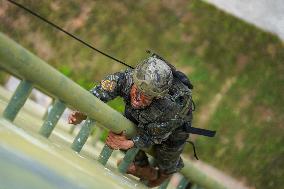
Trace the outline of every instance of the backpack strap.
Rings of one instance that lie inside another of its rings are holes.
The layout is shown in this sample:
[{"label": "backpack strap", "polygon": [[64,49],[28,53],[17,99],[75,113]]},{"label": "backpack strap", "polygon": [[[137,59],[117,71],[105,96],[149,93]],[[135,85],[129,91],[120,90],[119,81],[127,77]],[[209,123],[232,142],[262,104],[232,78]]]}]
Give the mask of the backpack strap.
[{"label": "backpack strap", "polygon": [[188,133],[196,134],[205,136],[210,137],[214,137],[216,133],[216,131],[209,130],[200,128],[192,127],[189,123],[185,123],[184,126],[184,131]]}]

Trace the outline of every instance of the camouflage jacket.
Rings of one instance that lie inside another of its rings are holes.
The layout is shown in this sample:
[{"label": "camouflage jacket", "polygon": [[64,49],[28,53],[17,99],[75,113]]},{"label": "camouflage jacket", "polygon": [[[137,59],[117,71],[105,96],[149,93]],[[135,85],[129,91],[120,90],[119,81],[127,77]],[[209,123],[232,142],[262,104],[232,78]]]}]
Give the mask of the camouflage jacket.
[{"label": "camouflage jacket", "polygon": [[168,95],[159,99],[154,99],[150,105],[143,109],[133,109],[130,102],[130,91],[133,84],[132,69],[128,69],[123,72],[119,72],[109,75],[103,80],[102,79],[101,84],[95,87],[90,92],[102,101],[106,102],[113,99],[118,96],[121,96],[125,102],[125,117],[129,119],[137,125],[138,134],[132,138],[135,146],[139,148],[147,148],[155,144],[160,144],[164,141],[173,145],[183,143],[188,138],[188,134],[182,129],[183,123],[191,123],[192,115],[192,107],[191,90],[187,87],[178,79],[174,78],[173,84],[169,91]]}]

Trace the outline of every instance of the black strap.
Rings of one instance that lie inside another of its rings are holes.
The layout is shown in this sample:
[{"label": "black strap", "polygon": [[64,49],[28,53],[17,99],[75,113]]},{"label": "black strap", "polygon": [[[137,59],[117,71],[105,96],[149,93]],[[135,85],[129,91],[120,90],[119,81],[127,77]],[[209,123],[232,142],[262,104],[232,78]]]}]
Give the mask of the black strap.
[{"label": "black strap", "polygon": [[197,128],[190,126],[186,126],[185,129],[186,132],[189,133],[201,135],[209,137],[214,137],[216,133],[216,131],[206,130],[208,129]]},{"label": "black strap", "polygon": [[71,37],[76,40],[88,47],[97,52],[119,63],[124,65],[133,69],[133,67],[121,61],[114,57],[109,55],[98,49],[86,42],[82,40],[73,34],[72,34],[60,27],[54,23],[46,19],[40,15],[29,9],[21,4],[16,2],[12,0],[6,0],[9,2],[23,9],[31,14],[36,17],[47,23],[53,27],[57,29]]},{"label": "black strap", "polygon": [[197,155],[194,143],[191,141],[185,141],[191,144],[193,148],[194,152],[194,156],[198,161],[199,159]]}]

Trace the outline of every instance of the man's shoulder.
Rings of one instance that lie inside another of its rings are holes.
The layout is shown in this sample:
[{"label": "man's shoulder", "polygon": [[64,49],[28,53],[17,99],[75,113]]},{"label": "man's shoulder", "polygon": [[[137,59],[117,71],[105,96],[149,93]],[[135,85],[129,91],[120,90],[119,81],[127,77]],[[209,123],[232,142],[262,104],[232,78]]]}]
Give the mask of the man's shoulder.
[{"label": "man's shoulder", "polygon": [[133,70],[131,69],[127,69],[125,70],[113,73],[108,75],[103,79],[101,83],[106,83],[113,82],[120,87],[124,88],[125,87],[131,84],[132,84],[133,81],[132,76]]},{"label": "man's shoulder", "polygon": [[108,80],[115,81],[127,79],[130,77],[132,77],[132,74],[133,70],[131,69],[127,69],[122,71],[121,71],[110,74],[105,77],[104,80]]},{"label": "man's shoulder", "polygon": [[167,115],[171,116],[178,119],[183,119],[188,113],[188,112],[192,110],[192,104],[193,106],[192,99],[192,93],[191,89],[182,82],[180,80],[174,79],[172,87],[170,89],[169,93],[165,98],[161,99],[160,104],[159,106],[163,108],[165,113],[166,113],[165,117],[169,117]]},{"label": "man's shoulder", "polygon": [[173,81],[172,85],[169,90],[169,94],[172,96],[174,96],[181,92],[183,92],[186,96],[187,94],[191,95],[191,88],[190,88],[184,83],[179,79],[178,78],[174,78]]},{"label": "man's shoulder", "polygon": [[131,87],[133,84],[133,69],[126,69],[124,73],[124,81],[122,85],[122,91],[125,96],[128,96],[130,92],[131,88]]}]

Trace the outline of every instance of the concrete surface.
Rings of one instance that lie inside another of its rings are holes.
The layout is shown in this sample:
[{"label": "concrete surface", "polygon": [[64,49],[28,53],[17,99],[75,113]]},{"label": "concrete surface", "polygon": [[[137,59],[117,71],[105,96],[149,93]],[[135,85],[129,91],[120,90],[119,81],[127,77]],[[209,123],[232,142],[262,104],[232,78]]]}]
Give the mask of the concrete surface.
[{"label": "concrete surface", "polygon": [[277,35],[284,42],[284,0],[203,0],[231,14],[264,30],[272,33]]}]

